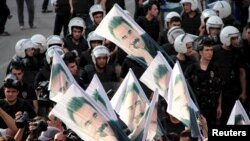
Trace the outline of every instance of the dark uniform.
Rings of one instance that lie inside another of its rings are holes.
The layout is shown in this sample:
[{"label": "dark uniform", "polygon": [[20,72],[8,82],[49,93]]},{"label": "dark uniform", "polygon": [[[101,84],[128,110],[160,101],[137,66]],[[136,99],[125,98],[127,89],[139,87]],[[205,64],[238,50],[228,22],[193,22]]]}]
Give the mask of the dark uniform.
[{"label": "dark uniform", "polygon": [[245,63],[246,74],[246,78],[247,84],[246,88],[247,96],[247,101],[243,103],[243,105],[249,117],[250,115],[249,111],[250,99],[250,42],[247,41],[249,40],[243,40],[243,48],[244,56],[244,60],[246,64]]},{"label": "dark uniform", "polygon": [[94,24],[91,25],[86,27],[85,33],[85,37],[88,37],[88,34],[96,29],[98,25]]},{"label": "dark uniform", "polygon": [[117,81],[118,83],[117,75],[116,75],[114,67],[110,65],[107,65],[104,71],[105,72],[99,73],[97,72],[94,65],[90,64],[88,65],[86,65],[82,71],[80,77],[81,75],[81,79],[85,82],[83,83],[89,85],[94,75],[94,74],[98,74],[97,75],[101,82],[106,92],[112,89],[113,91],[117,89],[116,86]]},{"label": "dark uniform", "polygon": [[84,69],[85,66],[89,64],[95,65],[94,64],[92,60],[91,51],[93,50],[87,50],[83,52],[82,52],[80,56],[80,62],[79,67],[82,69]]},{"label": "dark uniform", "polygon": [[160,33],[157,43],[158,41],[159,45],[163,46],[162,45],[170,42],[168,40],[167,34],[169,30],[170,29],[165,29],[161,32]]},{"label": "dark uniform", "polygon": [[106,13],[108,13],[112,8],[115,3],[116,3],[123,9],[125,9],[125,0],[107,0],[106,3],[105,7],[106,5]]},{"label": "dark uniform", "polygon": [[160,26],[159,20],[158,22],[157,18],[154,18],[150,21],[149,22],[145,16],[140,16],[136,21],[140,27],[144,29],[146,33],[147,33],[156,41],[158,40],[160,29],[159,24]]},{"label": "dark uniform", "polygon": [[10,11],[6,3],[6,0],[0,0],[0,35],[5,33],[5,25],[8,17],[10,13]]},{"label": "dark uniform", "polygon": [[92,22],[89,15],[89,11],[91,7],[94,3],[94,0],[74,0],[74,15],[78,17],[81,17],[85,22],[87,27],[91,25],[92,23]]},{"label": "dark uniform", "polygon": [[186,78],[187,78],[190,85],[194,92],[200,108],[201,113],[203,114],[207,121],[208,125],[215,125],[216,123],[216,118],[218,102],[219,97],[221,93],[221,80],[218,68],[213,64],[210,62],[207,68],[207,70],[203,70],[200,68],[200,64],[198,63],[193,64],[186,69],[185,74]]},{"label": "dark uniform", "polygon": [[39,107],[38,114],[40,116],[47,116],[47,115],[49,111],[49,107],[50,109],[53,105],[53,102],[49,100],[49,96],[48,85],[50,78],[50,65],[45,60],[44,65],[37,74],[35,78],[34,84],[36,91],[37,89],[38,95],[38,103]]},{"label": "dark uniform", "polygon": [[[139,80],[139,79],[144,72],[145,70],[146,69],[142,67],[139,63],[134,60],[131,59],[127,57],[126,58],[123,63],[122,66],[121,71],[120,78],[125,78],[127,74],[128,73],[130,68],[132,69],[137,79]],[[151,97],[152,92],[146,85],[139,81],[140,84],[148,99],[152,98]]]},{"label": "dark uniform", "polygon": [[88,44],[86,40],[86,38],[85,40],[82,36],[80,39],[80,40],[79,44],[76,44],[73,42],[72,35],[68,35],[67,37],[63,38],[64,46],[64,48],[68,49],[70,51],[76,50],[79,56],[83,51],[84,51],[88,49]]},{"label": "dark uniform", "polygon": [[196,15],[192,18],[189,17],[187,13],[183,13],[182,18],[182,27],[186,33],[191,33],[189,34],[197,35],[201,22],[200,18],[201,14],[197,11],[196,10]]},{"label": "dark uniform", "polygon": [[221,72],[222,86],[222,115],[221,120],[222,124],[226,124],[227,121],[235,103],[235,102],[239,97],[241,93],[240,72],[240,68],[244,68],[244,65],[243,56],[240,48],[230,47],[231,49],[230,50],[226,50],[221,47],[217,47],[219,48],[214,48],[214,53],[213,60],[216,65],[218,66],[220,74]]},{"label": "dark uniform", "polygon": [[62,29],[63,27],[63,35],[66,36],[68,31],[68,24],[70,20],[70,9],[69,0],[57,0],[56,7],[55,5],[56,18],[55,16],[54,30],[53,34],[55,35],[59,35],[59,37]]},{"label": "dark uniform", "polygon": [[175,56],[171,56],[171,57],[175,63],[176,61],[177,60],[178,60],[180,64],[182,70],[184,73],[186,69],[191,65],[198,62],[198,57],[194,56],[186,56],[184,53],[185,57],[185,60],[180,60]]}]

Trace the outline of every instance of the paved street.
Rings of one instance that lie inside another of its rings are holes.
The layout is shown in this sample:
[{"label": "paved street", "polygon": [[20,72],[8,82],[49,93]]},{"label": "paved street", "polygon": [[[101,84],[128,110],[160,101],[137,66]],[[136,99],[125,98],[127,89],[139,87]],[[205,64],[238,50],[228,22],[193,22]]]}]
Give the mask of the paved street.
[{"label": "paved street", "polygon": [[[26,30],[21,30],[20,31],[18,22],[17,11],[16,0],[7,0],[7,3],[13,16],[12,19],[9,19],[6,24],[6,31],[10,33],[11,35],[12,36],[2,37],[0,35],[0,84],[1,86],[5,75],[7,65],[9,64],[10,60],[15,53],[15,45],[18,40],[24,38],[29,38],[33,35],[37,33],[39,33],[45,35],[46,37],[52,34],[53,32],[55,13],[50,13],[42,14],[41,11],[42,4],[43,0],[34,0],[35,2],[35,24],[39,27],[36,29],[31,29],[27,28]],[[126,6],[131,13],[133,13],[134,9],[134,0],[126,0]],[[29,28],[28,21],[28,17],[26,5],[25,6],[24,11],[25,22],[25,26]],[[49,8],[47,9],[53,9],[53,8],[49,3]]]},{"label": "paved street", "polygon": [[[22,38],[29,38],[34,34],[39,33],[45,35],[46,37],[51,34],[52,34],[54,21],[55,13],[50,13],[42,14],[41,11],[42,4],[43,0],[35,0],[35,24],[39,27],[36,29],[31,29],[27,28],[26,30],[20,30],[19,27],[17,15],[17,11],[16,0],[7,0],[7,3],[13,16],[12,19],[8,20],[6,26],[6,31],[7,31],[12,35],[10,36],[4,37],[0,37],[0,84],[2,84],[2,80],[4,79],[5,74],[7,65],[8,65],[10,60],[15,53],[14,49],[17,41]],[[25,6],[24,11],[25,22],[25,26],[29,28],[28,21],[28,17],[26,5]],[[49,3],[49,9],[52,9],[51,5]]]}]

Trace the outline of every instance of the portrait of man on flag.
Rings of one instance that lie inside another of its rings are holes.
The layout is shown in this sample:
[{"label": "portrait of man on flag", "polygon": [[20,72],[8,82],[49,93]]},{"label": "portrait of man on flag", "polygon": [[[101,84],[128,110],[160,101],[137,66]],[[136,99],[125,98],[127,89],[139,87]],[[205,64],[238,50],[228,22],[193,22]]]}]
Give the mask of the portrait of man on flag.
[{"label": "portrait of man on flag", "polygon": [[127,141],[128,137],[125,134],[120,127],[118,122],[109,118],[102,109],[100,105],[96,104],[95,100],[91,97],[77,85],[73,83],[51,111],[51,114],[55,116],[65,123],[66,126],[74,131],[81,139],[90,141],[94,141],[98,140],[103,141]]},{"label": "portrait of man on flag", "polygon": [[97,112],[93,106],[83,97],[72,97],[72,98],[69,102],[67,108],[68,113],[71,119],[72,120],[76,123],[75,124],[79,126],[84,130],[92,137],[93,137],[98,140],[115,141],[117,141],[115,134],[112,129],[109,125],[107,121],[105,121],[101,114]]},{"label": "portrait of man on flag", "polygon": [[157,53],[158,48],[159,48],[157,44],[139,25],[126,13],[116,4],[115,4],[109,13],[108,13],[100,24],[95,31],[95,33],[111,41],[121,48],[133,59],[141,64],[148,66],[156,55]]},{"label": "portrait of man on flag", "polygon": [[156,89],[158,89],[159,94],[167,100],[167,92],[171,75],[172,69],[171,67],[160,51],[158,51],[157,54],[154,59],[148,67],[144,72],[142,76],[140,77],[140,81],[142,82],[149,88],[153,91]]}]

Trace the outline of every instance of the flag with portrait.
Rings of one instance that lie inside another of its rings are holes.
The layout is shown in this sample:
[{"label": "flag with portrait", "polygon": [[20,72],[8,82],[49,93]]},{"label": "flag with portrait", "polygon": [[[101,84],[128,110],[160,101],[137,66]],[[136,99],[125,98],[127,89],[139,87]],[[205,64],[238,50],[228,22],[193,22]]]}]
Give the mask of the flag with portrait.
[{"label": "flag with portrait", "polygon": [[95,31],[95,33],[109,40],[114,43],[118,46],[128,54],[130,58],[136,61],[144,67],[146,68],[153,60],[153,59],[157,53],[156,51],[161,47],[134,21],[132,17],[128,14],[116,4],[113,7],[98,26]]},{"label": "flag with portrait", "polygon": [[54,50],[52,65],[51,70],[50,79],[48,88],[50,91],[50,99],[55,102],[58,102],[62,96],[70,86],[75,80],[73,76],[64,62],[58,53]]},{"label": "flag with portrait", "polygon": [[112,97],[111,102],[112,106],[117,113],[118,113],[120,118],[127,126],[131,132],[135,129],[143,118],[143,116],[145,112],[146,107],[149,105],[149,101],[146,96],[139,83],[132,70],[133,69],[129,69],[129,71],[125,78],[118,89],[114,96]]},{"label": "flag with portrait", "polygon": [[157,89],[154,93],[153,97],[150,104],[149,105],[145,111],[146,111],[143,117],[144,119],[145,120],[141,120],[140,124],[136,127],[134,131],[129,135],[129,138],[134,141],[149,141],[153,140],[158,139],[163,135],[160,127],[159,126],[157,119],[158,101],[159,95],[157,91]]},{"label": "flag with portrait", "polygon": [[167,112],[176,118],[180,121],[186,126],[190,128],[192,131],[192,136],[198,137],[201,135],[198,125],[193,123],[197,123],[197,119],[195,113],[199,110],[193,102],[188,91],[186,81],[180,66],[179,62],[177,61],[172,71],[171,78],[170,76],[169,88],[167,98],[168,107],[167,108]]},{"label": "flag with portrait", "polygon": [[170,78],[172,70],[171,66],[169,64],[160,51],[158,51],[156,56],[149,66],[144,72],[140,78],[141,83],[142,82],[149,88],[153,91],[156,89],[158,89],[160,95],[165,98],[166,101],[167,99],[167,92]]},{"label": "flag with portrait", "polygon": [[50,113],[57,117],[65,123],[67,127],[73,130],[81,139],[91,141],[127,141],[128,139],[121,129],[117,125],[116,121],[109,120],[102,110],[99,106],[95,104],[94,100],[85,93],[77,84],[73,83],[68,89],[61,99],[57,103]]},{"label": "flag with portrait", "polygon": [[250,121],[248,116],[244,108],[239,100],[236,100],[235,104],[230,115],[229,119],[227,123],[227,125],[250,125]]},{"label": "flag with portrait", "polygon": [[93,78],[85,92],[93,98],[100,107],[101,109],[102,107],[102,111],[106,111],[103,113],[107,114],[108,118],[109,116],[111,120],[115,120],[116,121],[118,120],[115,113],[113,108],[110,102],[106,92],[105,91],[97,75],[95,74]]}]

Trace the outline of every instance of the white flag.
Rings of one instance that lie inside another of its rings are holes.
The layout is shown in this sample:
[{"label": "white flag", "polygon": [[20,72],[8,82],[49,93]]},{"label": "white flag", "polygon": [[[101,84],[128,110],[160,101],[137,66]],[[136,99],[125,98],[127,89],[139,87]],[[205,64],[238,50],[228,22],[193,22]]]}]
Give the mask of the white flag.
[{"label": "white flag", "polygon": [[49,85],[48,89],[50,90],[50,99],[54,101],[54,102],[58,102],[61,98],[62,96],[70,86],[75,80],[68,68],[58,53],[54,50],[53,60],[51,69],[51,73],[50,78]]},{"label": "white flag", "polygon": [[250,121],[248,116],[241,103],[239,100],[236,100],[235,104],[230,115],[229,119],[227,123],[227,125],[250,125]]},{"label": "white flag", "polygon": [[131,69],[129,69],[129,71],[122,83],[113,97],[112,96],[111,102],[112,106],[117,113],[118,113],[121,120],[127,125],[131,132],[132,132],[142,119],[145,112],[145,108],[149,105],[149,102],[139,83]]},{"label": "white flag", "polygon": [[190,125],[192,124],[190,123],[197,122],[194,113],[194,112],[198,111],[197,107],[196,106],[193,102],[190,96],[184,76],[180,66],[179,62],[177,61],[173,69],[170,80],[169,85],[169,89],[167,99],[168,106],[167,108],[167,112],[179,120],[186,126],[190,128],[195,136],[199,136],[200,134],[199,127],[191,127],[195,124]]},{"label": "white flag", "polygon": [[116,3],[113,7],[98,26],[94,32],[105,38],[111,41],[121,48],[122,49],[133,59],[145,67],[146,66],[147,66],[152,62],[153,58],[157,53],[156,51],[161,47],[141,28],[128,14],[126,14]]},{"label": "white flag", "polygon": [[171,75],[172,69],[169,64],[164,57],[161,52],[158,51],[157,53],[158,53],[157,55],[143,74],[140,79],[141,83],[142,82],[149,88],[153,91],[156,89],[160,90],[159,91],[159,94],[167,100],[167,92]]},{"label": "white flag", "polygon": [[106,111],[103,113],[106,113],[110,119],[117,121],[118,120],[115,113],[113,108],[105,91],[97,75],[95,74],[87,89],[86,88],[86,93],[92,97],[102,109],[102,111]]},{"label": "white flag", "polygon": [[161,129],[158,124],[157,119],[157,113],[158,107],[157,109],[158,103],[158,99],[159,95],[157,91],[155,91],[152,99],[150,104],[147,108],[143,118],[144,118],[136,128],[129,136],[130,139],[134,141],[153,141],[153,140],[158,138],[158,137],[163,135]]},{"label": "white flag", "polygon": [[95,103],[92,98],[87,95],[77,84],[73,83],[66,92],[61,99],[52,110],[51,113],[60,119],[65,123],[67,127],[73,130],[81,139],[89,141],[127,141],[128,139],[127,137],[117,125],[116,121],[109,120],[104,113]]}]

